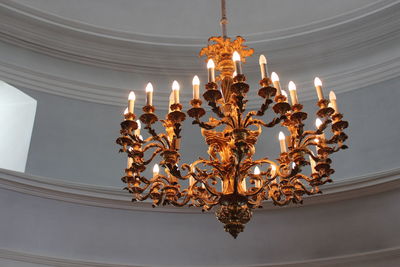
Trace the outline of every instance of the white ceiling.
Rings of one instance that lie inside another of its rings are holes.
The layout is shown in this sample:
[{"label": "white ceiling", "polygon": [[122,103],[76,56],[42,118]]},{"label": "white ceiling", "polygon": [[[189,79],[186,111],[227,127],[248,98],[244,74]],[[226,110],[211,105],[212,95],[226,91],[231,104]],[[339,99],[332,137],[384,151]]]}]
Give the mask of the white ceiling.
[{"label": "white ceiling", "polygon": [[[218,0],[170,0],[166,1],[154,0],[141,1],[137,0],[115,0],[111,1],[103,0],[16,0],[14,1],[44,12],[69,20],[111,30],[157,36],[172,36],[190,38],[207,38],[212,34],[219,34],[220,5]],[[365,7],[380,0],[331,0],[327,1],[313,0],[254,0],[250,1],[228,0],[227,2],[229,25],[229,29],[232,35],[249,35],[280,30],[318,23]]]}]

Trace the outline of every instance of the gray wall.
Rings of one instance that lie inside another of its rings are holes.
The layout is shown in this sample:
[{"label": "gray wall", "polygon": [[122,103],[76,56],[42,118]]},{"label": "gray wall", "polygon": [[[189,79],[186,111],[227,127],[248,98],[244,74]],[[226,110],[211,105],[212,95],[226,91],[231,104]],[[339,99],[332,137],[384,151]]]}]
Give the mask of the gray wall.
[{"label": "gray wall", "polygon": [[[27,165],[26,172],[31,174],[98,185],[121,186],[119,178],[122,174],[126,163],[126,158],[122,155],[117,153],[118,147],[114,142],[119,133],[119,124],[123,107],[119,107],[90,103],[47,94],[27,89],[22,89],[38,101],[37,113]],[[398,115],[400,110],[398,103],[400,96],[400,78],[337,95],[340,110],[345,114],[345,119],[350,122],[350,128],[346,131],[350,137],[348,141],[349,149],[333,155],[335,171],[333,178],[338,180],[398,167],[400,162],[398,137],[400,130]],[[190,162],[200,156],[205,156],[206,148],[200,133],[199,129],[190,125],[191,120],[188,120],[183,130],[183,162]],[[277,157],[279,149],[277,137],[279,128],[266,131],[260,139],[257,148],[257,156]],[[315,101],[308,101],[303,103],[310,116],[309,126],[314,127],[314,114],[316,110]],[[158,117],[164,117],[163,110]],[[137,103],[137,112],[141,104]]]}]

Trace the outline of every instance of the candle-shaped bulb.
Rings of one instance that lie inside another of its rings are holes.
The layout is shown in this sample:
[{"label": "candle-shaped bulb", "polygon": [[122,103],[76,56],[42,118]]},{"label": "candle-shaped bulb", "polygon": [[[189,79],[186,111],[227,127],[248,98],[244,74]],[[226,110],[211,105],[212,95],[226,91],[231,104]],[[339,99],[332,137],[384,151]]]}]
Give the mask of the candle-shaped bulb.
[{"label": "candle-shaped bulb", "polygon": [[175,80],[174,79],[172,86],[172,90],[173,90],[176,91],[174,90],[179,91],[180,90],[180,86],[178,82]]},{"label": "candle-shaped bulb", "polygon": [[336,100],[336,96],[334,92],[332,91],[330,91],[329,96],[330,100]]},{"label": "candle-shaped bulb", "polygon": [[322,124],[322,122],[318,117],[315,122],[316,128],[319,129],[319,128]]},{"label": "candle-shaped bulb", "polygon": [[127,107],[124,111],[124,115],[127,115],[128,113],[128,109]]},{"label": "candle-shaped bulb", "polygon": [[132,90],[129,94],[128,99],[129,100],[135,101],[136,97],[134,92]]},{"label": "candle-shaped bulb", "polygon": [[129,113],[134,113],[134,104],[136,97],[135,98],[135,94],[132,90],[129,94],[128,99],[128,109]]},{"label": "candle-shaped bulb", "polygon": [[271,165],[270,175],[273,176],[275,176],[276,172],[276,166],[275,165]]},{"label": "candle-shaped bulb", "polygon": [[152,106],[153,94],[153,87],[151,83],[149,82],[146,87],[145,89],[146,95],[146,105],[148,106]]},{"label": "candle-shaped bulb", "polygon": [[271,74],[271,78],[273,82],[279,82],[279,75],[278,77],[277,73],[273,72]]},{"label": "candle-shaped bulb", "polygon": [[207,63],[207,67],[208,69],[215,68],[215,65],[213,60],[211,59],[209,59]]},{"label": "candle-shaped bulb", "polygon": [[197,75],[195,75],[192,81],[193,89],[193,99],[199,99],[199,89],[200,81]]},{"label": "candle-shaped bulb", "polygon": [[194,86],[195,85],[200,85],[200,81],[197,75],[195,75],[192,81],[192,85]]},{"label": "candle-shaped bulb", "polygon": [[319,77],[315,77],[314,82],[315,87],[320,86],[322,86],[322,82]]},{"label": "candle-shaped bulb", "polygon": [[296,90],[296,86],[294,82],[292,81],[290,81],[288,85],[289,90],[294,90],[295,91]]},{"label": "candle-shaped bulb", "polygon": [[281,131],[279,133],[279,137],[278,137],[280,141],[285,140],[285,138],[286,138],[284,133]]},{"label": "candle-shaped bulb", "polygon": [[215,65],[213,60],[211,59],[209,59],[207,63],[208,75],[208,82],[210,83],[215,82]]},{"label": "candle-shaped bulb", "polygon": [[267,64],[267,60],[265,56],[264,55],[260,55],[259,59],[259,63],[260,65],[265,64]]},{"label": "candle-shaped bulb", "polygon": [[233,77],[236,77],[237,76],[237,72],[236,69],[233,73]]},{"label": "candle-shaped bulb", "polygon": [[315,87],[317,92],[318,98],[320,100],[322,100],[324,98],[322,90],[322,81],[317,77],[315,77],[314,82]]},{"label": "candle-shaped bulb", "polygon": [[174,80],[172,85],[172,89],[174,97],[174,104],[178,104],[179,102],[179,92],[180,88],[179,83],[175,80]]},{"label": "candle-shaped bulb", "polygon": [[232,58],[235,64],[235,69],[237,72],[237,74],[242,74],[241,61],[241,59],[239,53],[236,51],[234,51]]},{"label": "candle-shaped bulb", "polygon": [[152,92],[153,92],[153,87],[151,83],[149,82],[146,87],[145,91],[147,92],[145,93]]},{"label": "candle-shaped bulb", "polygon": [[287,152],[286,143],[286,138],[283,132],[281,130],[279,133],[279,140],[281,152],[283,153]]},{"label": "candle-shaped bulb", "polygon": [[159,165],[157,164],[155,164],[153,168],[153,176],[157,176],[159,173]]},{"label": "candle-shaped bulb", "polygon": [[296,165],[295,162],[292,162],[292,169],[295,169]]},{"label": "candle-shaped bulb", "polygon": [[293,105],[294,105],[298,104],[298,100],[297,96],[296,87],[295,83],[292,81],[290,81],[288,85],[289,90],[291,98],[292,104]]},{"label": "candle-shaped bulb", "polygon": [[285,90],[281,90],[282,95],[286,97],[287,99],[288,96]]},{"label": "candle-shaped bulb", "polygon": [[338,107],[337,105],[336,96],[334,92],[332,91],[330,91],[329,95],[330,103],[332,106],[332,107],[335,111],[335,113],[339,113]]},{"label": "candle-shaped bulb", "polygon": [[267,60],[265,56],[264,55],[260,55],[259,60],[260,69],[261,73],[261,78],[263,79],[267,77],[268,76],[267,65]]},{"label": "candle-shaped bulb", "polygon": [[236,51],[234,51],[232,59],[234,60],[232,61],[240,61],[241,59],[241,58],[238,52]]},{"label": "candle-shaped bulb", "polygon": [[271,75],[271,79],[272,81],[274,86],[277,90],[276,94],[277,96],[281,94],[281,90],[280,85],[279,76],[274,72],[272,72]]},{"label": "candle-shaped bulb", "polygon": [[259,174],[261,173],[259,168],[257,165],[254,170],[254,175],[261,175]]}]

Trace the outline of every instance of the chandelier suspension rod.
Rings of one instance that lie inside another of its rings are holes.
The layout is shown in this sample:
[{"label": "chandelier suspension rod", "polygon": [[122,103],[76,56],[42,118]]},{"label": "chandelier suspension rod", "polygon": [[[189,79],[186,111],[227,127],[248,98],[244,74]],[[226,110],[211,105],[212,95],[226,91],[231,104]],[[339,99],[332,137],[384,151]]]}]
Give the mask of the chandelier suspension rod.
[{"label": "chandelier suspension rod", "polygon": [[226,2],[225,0],[221,0],[221,18],[220,22],[222,31],[222,35],[225,40],[227,37],[227,28],[228,20],[226,14]]}]

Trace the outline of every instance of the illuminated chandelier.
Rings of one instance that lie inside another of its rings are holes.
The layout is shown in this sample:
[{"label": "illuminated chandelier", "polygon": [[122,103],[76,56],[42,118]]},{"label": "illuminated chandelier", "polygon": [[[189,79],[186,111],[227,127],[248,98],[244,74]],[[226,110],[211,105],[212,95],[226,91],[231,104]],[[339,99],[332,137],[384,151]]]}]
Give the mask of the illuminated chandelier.
[{"label": "illuminated chandelier", "polygon": [[[155,108],[152,104],[153,96],[153,88],[150,82],[146,88],[146,104],[143,108],[143,114],[135,121],[134,107],[135,95],[131,91],[117,143],[123,147],[119,150],[128,154],[128,164],[122,181],[128,185],[124,188],[133,195],[133,201],[152,200],[153,206],[165,205],[202,207],[203,212],[215,208],[215,215],[224,225],[225,230],[235,237],[244,230],[244,224],[250,220],[254,209],[261,206],[265,200],[270,199],[276,205],[282,206],[292,203],[302,203],[303,195],[311,195],[321,193],[319,186],[331,181],[330,176],[334,171],[331,167],[331,154],[347,147],[344,143],[348,136],[342,131],[348,126],[348,122],[342,120],[343,115],[338,110],[335,94],[331,91],[329,95],[330,101],[324,98],[320,78],[315,78],[314,83],[318,95],[316,129],[312,130],[304,130],[307,113],[302,111],[303,106],[298,101],[295,83],[289,82],[290,105],[285,91],[281,88],[278,76],[273,72],[270,79],[268,75],[266,58],[261,54],[259,62],[261,71],[260,88],[257,93],[263,100],[260,110],[246,112],[246,95],[250,91],[241,65],[245,58],[253,54],[253,50],[243,45],[244,39],[238,36],[234,41],[228,38],[226,32],[226,16],[225,1],[222,0],[222,36],[209,38],[209,45],[200,51],[200,56],[207,56],[208,79],[203,96],[213,114],[207,122],[200,120],[206,113],[199,96],[199,80],[196,75],[193,80],[193,98],[190,102],[192,107],[185,113],[193,119],[193,124],[199,126],[208,146],[209,159],[201,158],[190,164],[180,164],[180,154],[181,126],[186,117],[179,99],[179,84],[174,80],[170,100],[169,111],[164,120],[160,120],[165,129],[165,133],[156,133],[153,125],[159,120],[155,113]],[[266,158],[254,160],[255,145],[263,127],[271,128],[279,124],[287,129],[289,136],[279,133],[280,155],[276,161]],[[142,174],[156,157],[161,157],[160,165],[165,169],[165,174],[160,173],[158,164],[154,165],[152,178],[146,178]],[[270,105],[277,116],[267,123],[261,119]],[[149,134],[149,138],[143,139],[140,134],[141,122]],[[324,132],[328,127],[332,130],[329,137]],[[215,71],[220,71],[219,76],[215,76]]]}]

